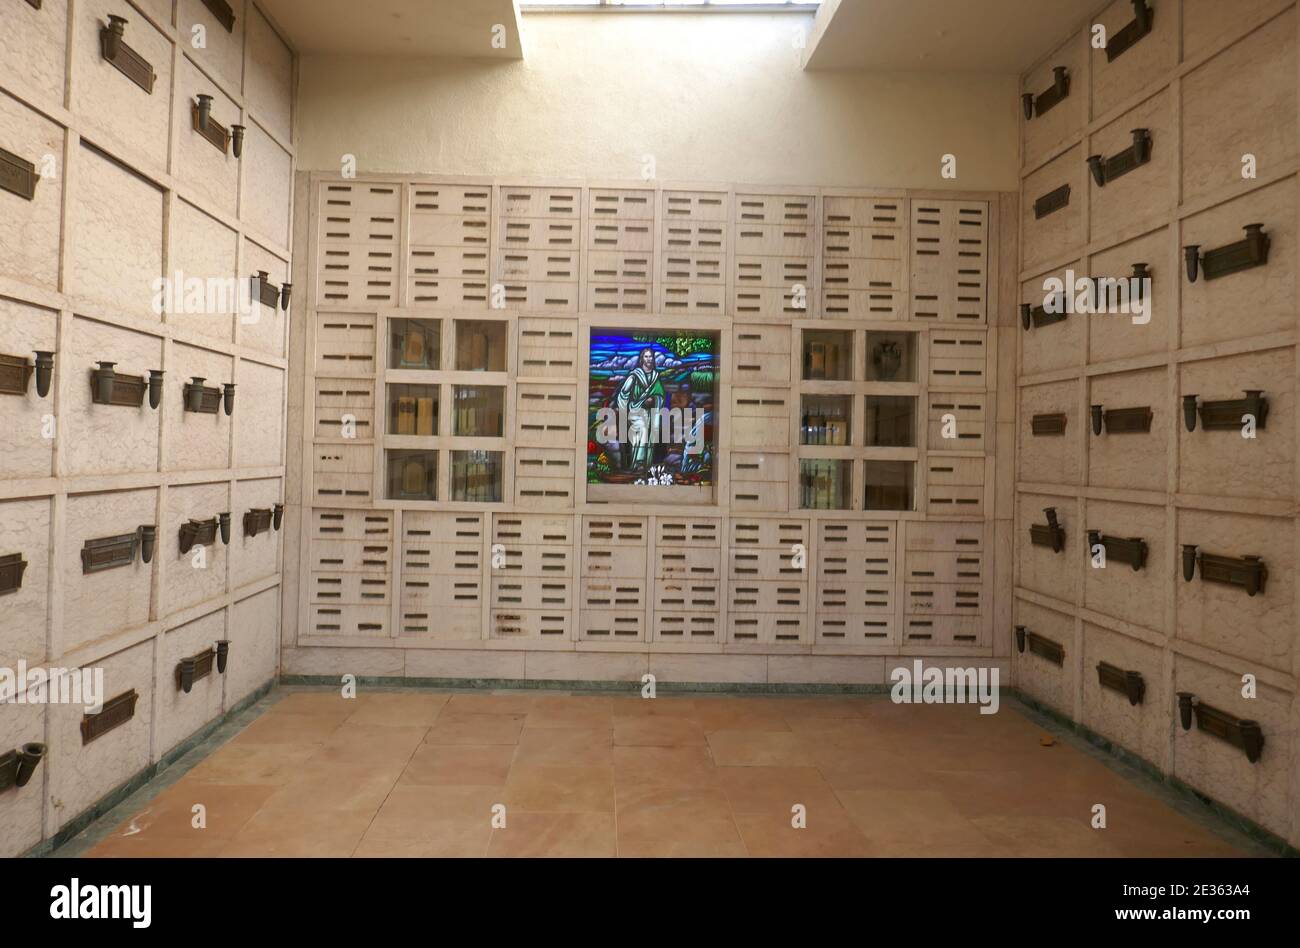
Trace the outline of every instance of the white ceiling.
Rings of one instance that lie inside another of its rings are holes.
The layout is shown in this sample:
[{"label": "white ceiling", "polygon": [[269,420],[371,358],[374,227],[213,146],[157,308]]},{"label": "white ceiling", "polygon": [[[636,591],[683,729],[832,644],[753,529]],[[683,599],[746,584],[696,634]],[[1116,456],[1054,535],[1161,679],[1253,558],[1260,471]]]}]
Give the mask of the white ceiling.
[{"label": "white ceiling", "polygon": [[973,72],[1019,74],[1052,49],[1103,5],[1097,0],[825,0],[816,21],[805,62],[808,69],[850,69],[859,70]]},{"label": "white ceiling", "polygon": [[[314,53],[488,59],[523,59],[518,12],[514,0],[258,0],[260,4],[299,53]],[[493,47],[494,27],[504,26],[505,48]]]}]

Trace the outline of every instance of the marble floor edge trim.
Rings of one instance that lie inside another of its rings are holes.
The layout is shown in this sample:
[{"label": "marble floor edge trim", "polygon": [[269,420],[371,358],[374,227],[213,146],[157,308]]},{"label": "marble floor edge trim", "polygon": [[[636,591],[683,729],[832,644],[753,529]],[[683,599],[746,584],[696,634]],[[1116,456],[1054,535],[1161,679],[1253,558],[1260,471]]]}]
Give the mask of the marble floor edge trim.
[{"label": "marble floor edge trim", "polygon": [[[412,678],[396,676],[356,676],[357,686],[390,688],[396,690],[475,690],[550,691],[596,694],[638,694],[644,686],[640,680],[483,679],[471,678]],[[791,695],[860,696],[888,694],[893,686],[889,684],[867,684],[735,682],[678,682],[656,681],[656,691],[670,694],[769,696]],[[285,675],[278,680],[282,687],[340,687],[339,676]],[[1014,689],[1000,688],[1000,694],[1012,694]]]},{"label": "marble floor edge trim", "polygon": [[1260,856],[1300,857],[1300,851],[1275,834],[1211,797],[1204,794],[1170,774],[1165,774],[1151,762],[1080,723],[1039,702],[1016,689],[1012,696],[1012,705],[1037,725],[1102,763],[1197,823],[1219,834],[1235,844]]},{"label": "marble floor edge trim", "polygon": [[215,750],[226,743],[255,720],[279,699],[280,689],[274,679],[264,683],[220,717],[207,724],[152,764],[98,801],[73,820],[61,831],[25,853],[23,857],[64,858],[79,857],[107,837],[126,815],[136,811],[177,782]]}]

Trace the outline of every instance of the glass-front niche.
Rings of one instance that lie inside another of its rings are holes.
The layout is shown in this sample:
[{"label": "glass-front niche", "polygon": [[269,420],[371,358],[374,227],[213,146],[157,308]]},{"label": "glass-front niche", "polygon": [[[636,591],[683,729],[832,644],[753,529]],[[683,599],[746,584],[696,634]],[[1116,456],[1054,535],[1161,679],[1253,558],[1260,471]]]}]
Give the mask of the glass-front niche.
[{"label": "glass-front niche", "polygon": [[869,460],[864,462],[864,479],[865,487],[864,510],[899,511],[910,511],[914,509],[915,461]]},{"label": "glass-front niche", "polygon": [[852,460],[805,458],[800,460],[800,508],[805,509],[823,509],[846,510],[851,508]]},{"label": "glass-front niche", "polygon": [[500,386],[479,386],[457,385],[452,387],[453,434],[458,437],[499,438],[504,436],[504,422],[505,388]]},{"label": "glass-front niche", "polygon": [[456,502],[499,503],[502,499],[503,452],[470,450],[472,451],[451,451],[451,500]]},{"label": "glass-front niche", "polygon": [[397,436],[434,437],[438,433],[439,399],[440,386],[435,385],[393,384],[388,386],[388,434]]},{"label": "glass-front niche", "polygon": [[865,380],[869,382],[889,382],[912,383],[917,382],[917,364],[918,346],[916,333],[904,332],[867,331],[865,346],[866,355]]},{"label": "glass-front niche", "polygon": [[394,369],[430,371],[440,369],[441,341],[441,320],[406,318],[393,318],[389,320],[390,340],[389,367]]},{"label": "glass-front niche", "polygon": [[810,395],[804,394],[801,400],[800,444],[804,446],[848,446],[851,442],[852,414],[852,395]]},{"label": "glass-front niche", "polygon": [[850,381],[853,377],[853,330],[824,330],[804,329],[802,333],[803,353],[802,379],[808,381]]},{"label": "glass-front niche", "polygon": [[387,452],[388,468],[388,500],[437,501],[437,475],[438,451],[391,450]]},{"label": "glass-front niche", "polygon": [[508,349],[508,323],[501,321],[475,320],[457,320],[455,326],[456,347],[455,366],[456,371],[479,372],[506,372]]},{"label": "glass-front niche", "polygon": [[909,396],[892,396],[866,395],[864,409],[864,446],[869,447],[914,447],[916,443],[916,412],[917,398]]}]

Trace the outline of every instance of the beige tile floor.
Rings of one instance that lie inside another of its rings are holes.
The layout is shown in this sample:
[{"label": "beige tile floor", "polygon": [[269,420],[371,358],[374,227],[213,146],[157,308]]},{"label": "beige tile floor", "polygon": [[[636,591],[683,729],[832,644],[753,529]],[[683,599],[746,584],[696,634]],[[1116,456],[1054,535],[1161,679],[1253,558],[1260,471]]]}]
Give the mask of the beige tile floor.
[{"label": "beige tile floor", "polygon": [[[93,856],[326,856],[330,857],[667,856],[1232,856],[1244,852],[1208,821],[1183,814],[1094,755],[1050,734],[1006,702],[996,715],[980,715],[973,706],[899,706],[886,697],[638,697],[519,693],[368,692],[346,701],[336,691],[283,691],[269,710],[119,825],[87,853]],[[1107,828],[1091,828],[1092,807],[1106,805]],[[206,827],[193,828],[195,805],[206,808]],[[493,828],[493,809],[504,805],[505,828]],[[805,828],[792,827],[795,806],[807,815]]]}]

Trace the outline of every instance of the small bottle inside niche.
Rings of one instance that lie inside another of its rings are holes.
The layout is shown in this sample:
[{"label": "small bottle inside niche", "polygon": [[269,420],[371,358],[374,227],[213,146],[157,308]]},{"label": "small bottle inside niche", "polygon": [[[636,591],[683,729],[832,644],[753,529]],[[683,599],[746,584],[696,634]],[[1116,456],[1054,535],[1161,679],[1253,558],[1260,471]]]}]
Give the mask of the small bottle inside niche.
[{"label": "small bottle inside niche", "polygon": [[849,444],[849,411],[847,398],[840,396],[821,397],[817,396],[805,396],[801,421],[801,443],[810,446],[844,446]]}]

